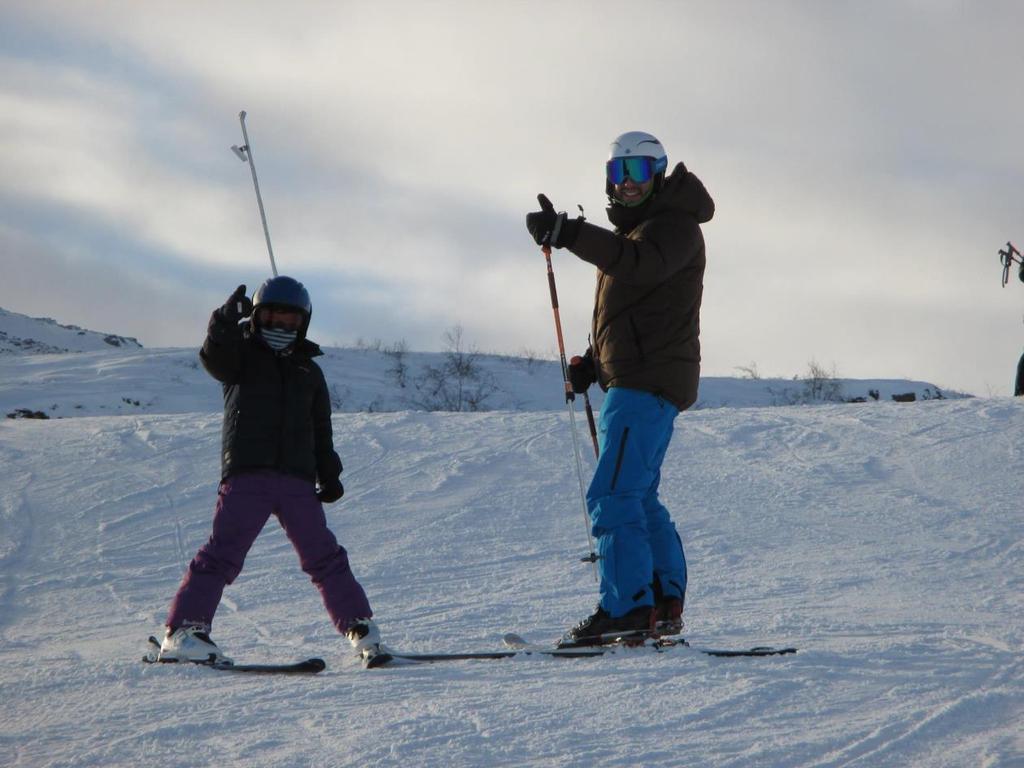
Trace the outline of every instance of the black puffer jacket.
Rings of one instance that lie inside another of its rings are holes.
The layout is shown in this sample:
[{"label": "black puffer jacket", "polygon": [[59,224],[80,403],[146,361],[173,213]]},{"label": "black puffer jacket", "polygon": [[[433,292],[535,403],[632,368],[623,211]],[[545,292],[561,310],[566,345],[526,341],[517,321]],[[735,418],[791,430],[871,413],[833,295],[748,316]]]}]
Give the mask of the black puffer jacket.
[{"label": "black puffer jacket", "polygon": [[242,328],[224,321],[216,310],[210,321],[207,337],[200,352],[201,361],[208,372],[224,385],[224,418],[222,434],[222,478],[250,469],[271,469],[323,483],[340,476],[342,464],[333,446],[330,401],[323,373],[312,358],[322,354],[317,345],[305,339],[298,341],[290,354],[278,355],[246,326]]}]

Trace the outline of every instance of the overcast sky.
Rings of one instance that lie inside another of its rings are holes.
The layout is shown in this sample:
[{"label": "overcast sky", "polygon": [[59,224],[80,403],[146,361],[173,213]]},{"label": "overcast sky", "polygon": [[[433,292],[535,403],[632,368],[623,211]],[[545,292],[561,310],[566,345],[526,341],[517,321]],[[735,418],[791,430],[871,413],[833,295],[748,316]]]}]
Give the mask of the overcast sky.
[{"label": "overcast sky", "polygon": [[[702,330],[705,375],[732,375],[752,363],[763,376],[803,374],[812,359],[846,377],[908,377],[979,394],[1009,395],[1024,340],[1024,283],[1001,288],[997,250],[1011,239],[1024,248],[1024,2],[914,2],[388,2],[5,2],[0,7],[0,308],[139,338],[148,347],[198,345],[209,314],[240,282],[252,289],[271,274],[249,172],[228,148],[242,142],[237,113],[245,108],[278,267],[309,286],[315,307],[310,336],[324,344],[405,340],[412,349],[441,349],[445,330],[461,323],[466,341],[484,351],[549,353],[556,348],[543,259],[522,224],[541,190],[562,210],[583,206],[589,220],[606,226],[603,170],[609,141],[624,130],[648,130],[704,181],[718,208],[704,232],[708,251]],[[569,353],[585,349],[593,298],[594,269],[560,250],[555,265]]]}]

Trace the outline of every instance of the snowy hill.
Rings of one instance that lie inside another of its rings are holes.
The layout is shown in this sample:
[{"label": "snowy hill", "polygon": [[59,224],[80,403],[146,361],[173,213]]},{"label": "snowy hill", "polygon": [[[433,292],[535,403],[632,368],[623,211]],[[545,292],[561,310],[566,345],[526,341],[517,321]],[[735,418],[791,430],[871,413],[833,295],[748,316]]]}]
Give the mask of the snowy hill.
[{"label": "snowy hill", "polygon": [[[715,659],[678,652],[568,661],[526,659],[363,671],[332,629],[284,534],[272,519],[222,603],[213,635],[237,659],[261,661],[323,655],[329,670],[312,679],[236,678],[197,668],[155,667],[139,664],[146,636],[158,630],[186,563],[208,532],[218,472],[220,418],[215,411],[35,421],[0,419],[0,690],[5,702],[0,741],[5,766],[138,766],[181,761],[204,766],[380,766],[583,765],[706,766],[1019,766],[1024,764],[1024,530],[1021,525],[1020,469],[1024,460],[1024,401],[967,399],[935,402],[704,410],[682,415],[661,482],[687,547],[691,580],[687,603],[688,635],[693,642],[729,646],[784,642],[800,647],[798,655],[772,659]],[[590,611],[597,590],[588,567],[575,561],[586,549],[571,459],[567,413],[341,413],[334,421],[348,495],[327,513],[375,607],[386,642],[408,650],[494,649],[509,629],[549,640]]]},{"label": "snowy hill", "polygon": [[112,348],[129,349],[141,349],[142,345],[136,339],[82,329],[74,325],[63,325],[50,318],[34,318],[0,309],[0,355],[15,353],[20,354],[46,354],[108,350]]},{"label": "snowy hill", "polygon": [[[198,347],[183,349],[144,349],[133,339],[99,334],[0,310],[0,338],[19,338],[21,345],[0,356],[0,415],[25,410],[53,418],[121,414],[215,412],[221,408],[221,390],[199,365]],[[326,348],[318,360],[330,385],[334,412],[387,412],[411,410],[505,410],[518,411],[563,410],[565,406],[559,362],[543,359],[480,354],[464,347],[437,353],[410,352],[399,346],[374,345],[357,349]],[[897,379],[859,380],[822,377],[792,379],[703,377],[696,409],[727,407],[754,407],[852,399],[888,401],[895,396],[910,396],[917,400],[964,397],[928,382]],[[595,386],[591,394],[595,408],[599,408],[603,396]]]},{"label": "snowy hill", "polygon": [[[796,645],[798,655],[771,659],[716,659],[680,652],[570,661],[526,659],[363,671],[331,627],[282,530],[271,520],[221,604],[213,636],[244,662],[324,656],[328,671],[309,679],[228,677],[205,669],[142,665],[145,637],[158,631],[184,567],[208,534],[218,475],[221,394],[190,349],[113,348],[44,354],[31,344],[0,355],[0,412],[38,408],[52,420],[0,419],[0,693],[6,702],[0,732],[1,763],[17,766],[133,766],[178,760],[217,766],[401,765],[446,766],[516,765],[773,766],[1024,766],[1024,550],[1020,498],[1024,401],[1017,399],[935,399],[910,405],[892,402],[892,394],[936,398],[937,388],[924,382],[704,379],[700,407],[682,416],[663,470],[662,490],[687,546],[691,581],[687,602],[687,636],[696,644],[745,647],[763,643]],[[491,650],[507,630],[551,640],[590,611],[597,594],[590,568],[577,561],[587,548],[556,362],[479,355],[462,392],[488,413],[426,412],[452,393],[449,355],[375,349],[329,349],[322,360],[336,406],[334,425],[347,493],[327,514],[371,600],[387,644],[410,651]],[[844,399],[878,393],[864,402],[780,408],[839,385]],[[34,324],[18,337],[60,345]],[[4,313],[0,330],[13,336],[11,314]]]}]

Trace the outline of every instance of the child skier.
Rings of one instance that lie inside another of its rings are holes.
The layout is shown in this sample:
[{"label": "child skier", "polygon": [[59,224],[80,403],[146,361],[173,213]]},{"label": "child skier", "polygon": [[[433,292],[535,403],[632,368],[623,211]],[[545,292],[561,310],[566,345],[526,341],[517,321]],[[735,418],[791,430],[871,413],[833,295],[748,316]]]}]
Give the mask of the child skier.
[{"label": "child skier", "polygon": [[366,595],[350,569],[346,551],[328,528],[322,504],[337,502],[345,493],[340,479],[342,464],[333,447],[330,402],[323,373],[312,359],[321,354],[319,347],[305,337],[311,318],[311,300],[303,285],[290,277],[276,276],[263,283],[250,302],[242,284],[212,316],[199,358],[208,372],[223,384],[224,402],[220,483],[211,536],[192,559],[170,608],[159,656],[161,661],[225,659],[220,649],[210,637],[211,623],[225,586],[232,583],[242,569],[244,558],[271,514],[276,516],[298,554],[301,566],[319,590],[332,622],[369,665],[379,651],[379,636]]}]

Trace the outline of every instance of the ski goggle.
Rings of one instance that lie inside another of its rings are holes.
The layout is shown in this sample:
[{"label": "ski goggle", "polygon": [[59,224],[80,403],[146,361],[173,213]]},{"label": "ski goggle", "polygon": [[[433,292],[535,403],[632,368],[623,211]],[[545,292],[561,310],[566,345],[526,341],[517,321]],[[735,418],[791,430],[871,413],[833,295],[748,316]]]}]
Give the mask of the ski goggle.
[{"label": "ski goggle", "polygon": [[653,178],[656,174],[665,170],[667,166],[667,158],[656,159],[648,156],[614,157],[606,163],[607,179],[613,184],[620,184],[624,182],[627,176],[637,183],[644,183]]},{"label": "ski goggle", "polygon": [[276,305],[262,305],[256,308],[256,321],[258,326],[265,328],[278,328],[289,331],[297,331],[301,326],[304,319],[303,314],[295,308]]}]

